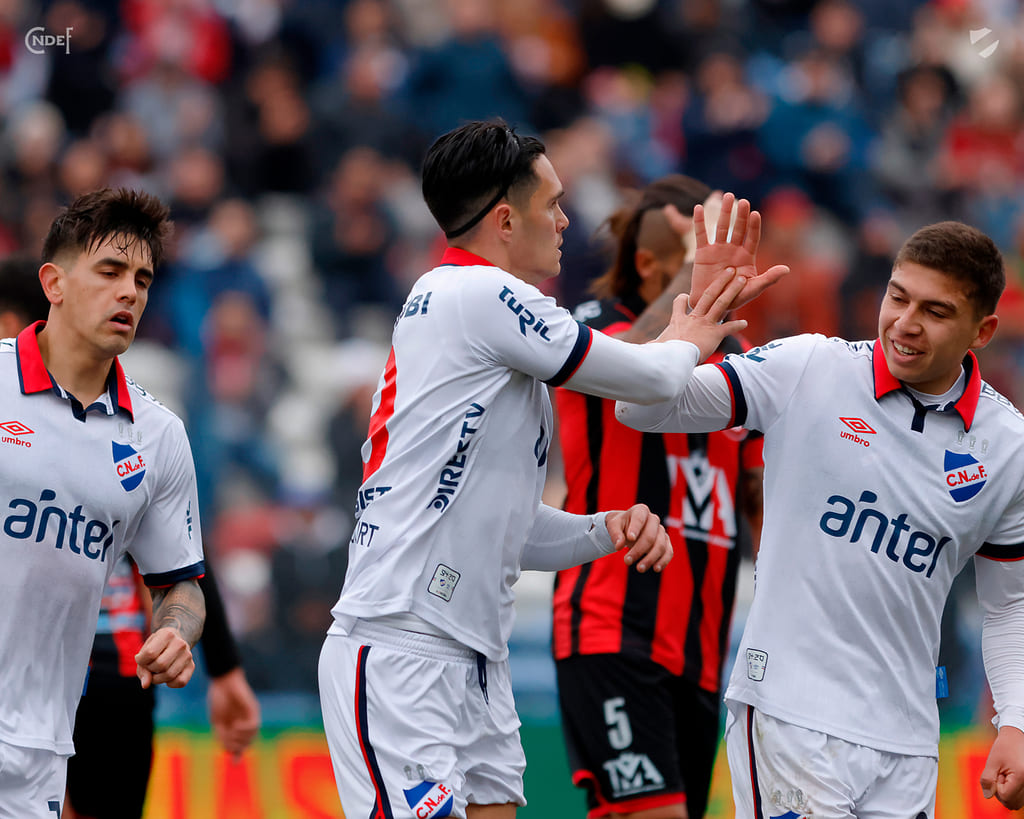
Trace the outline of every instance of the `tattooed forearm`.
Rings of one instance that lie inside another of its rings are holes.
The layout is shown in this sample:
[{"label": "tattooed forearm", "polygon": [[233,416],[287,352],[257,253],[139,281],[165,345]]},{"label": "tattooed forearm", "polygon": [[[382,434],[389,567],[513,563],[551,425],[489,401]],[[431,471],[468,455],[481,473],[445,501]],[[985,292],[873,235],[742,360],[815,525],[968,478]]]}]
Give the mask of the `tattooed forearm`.
[{"label": "tattooed forearm", "polygon": [[686,262],[680,271],[670,282],[665,290],[653,301],[648,305],[630,328],[616,337],[622,340],[633,343],[645,343],[654,339],[666,328],[671,318],[674,298],[681,293],[685,292],[690,285],[692,274],[692,262]]},{"label": "tattooed forearm", "polygon": [[166,588],[151,590],[153,601],[153,616],[152,631],[167,627],[173,628],[193,647],[202,634],[205,617],[205,598],[196,580],[191,579]]}]

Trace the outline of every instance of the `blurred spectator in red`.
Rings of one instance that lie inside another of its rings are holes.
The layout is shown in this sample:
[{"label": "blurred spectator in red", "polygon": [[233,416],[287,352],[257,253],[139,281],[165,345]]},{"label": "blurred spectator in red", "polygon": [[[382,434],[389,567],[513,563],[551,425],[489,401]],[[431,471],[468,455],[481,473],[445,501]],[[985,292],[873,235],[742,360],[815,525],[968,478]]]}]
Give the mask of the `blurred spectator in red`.
[{"label": "blurred spectator in red", "polygon": [[222,82],[228,76],[232,63],[232,44],[228,26],[208,0],[122,0],[120,10],[127,37],[121,48],[119,68],[123,77],[129,79],[144,76],[161,64],[174,64],[193,77],[215,84]]}]

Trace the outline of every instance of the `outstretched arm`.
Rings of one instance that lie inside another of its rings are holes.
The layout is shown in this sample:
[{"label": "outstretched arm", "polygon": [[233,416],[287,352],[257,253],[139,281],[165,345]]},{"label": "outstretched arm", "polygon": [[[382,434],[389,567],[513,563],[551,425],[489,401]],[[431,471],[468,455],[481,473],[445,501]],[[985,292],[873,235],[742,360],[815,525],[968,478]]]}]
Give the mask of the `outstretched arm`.
[{"label": "outstretched arm", "polygon": [[153,604],[152,632],[135,658],[137,663],[137,674],[144,689],[154,684],[164,683],[173,688],[183,687],[191,678],[196,666],[191,651],[201,634],[205,617],[205,606],[203,594],[195,579],[189,579],[165,588],[151,589]]}]

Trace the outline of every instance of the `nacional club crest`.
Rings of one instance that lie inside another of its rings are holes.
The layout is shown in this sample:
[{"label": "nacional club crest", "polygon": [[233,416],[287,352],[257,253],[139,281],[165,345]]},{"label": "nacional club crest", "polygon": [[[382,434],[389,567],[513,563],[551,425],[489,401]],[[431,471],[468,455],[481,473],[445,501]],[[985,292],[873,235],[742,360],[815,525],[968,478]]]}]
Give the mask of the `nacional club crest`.
[{"label": "nacional club crest", "polygon": [[417,819],[437,819],[450,816],[454,807],[454,795],[450,787],[442,783],[425,781],[414,787],[403,791],[405,798]]},{"label": "nacional club crest", "polygon": [[953,500],[958,503],[966,501],[977,495],[985,485],[989,476],[984,466],[971,455],[966,453],[957,453],[946,450],[944,456],[944,481]]},{"label": "nacional club crest", "polygon": [[132,446],[112,441],[112,452],[115,471],[120,482],[125,491],[129,492],[137,488],[141,483],[146,471],[146,465],[142,456]]}]

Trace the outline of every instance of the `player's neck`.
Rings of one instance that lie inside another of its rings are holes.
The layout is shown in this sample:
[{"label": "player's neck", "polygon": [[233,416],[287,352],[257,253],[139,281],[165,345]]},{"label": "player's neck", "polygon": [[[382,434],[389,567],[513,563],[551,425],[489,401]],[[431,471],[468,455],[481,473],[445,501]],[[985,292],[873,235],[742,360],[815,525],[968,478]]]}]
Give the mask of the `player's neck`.
[{"label": "player's neck", "polygon": [[98,358],[82,345],[74,343],[50,321],[37,336],[41,355],[44,364],[57,383],[87,407],[104,393],[113,359],[105,357]]}]

